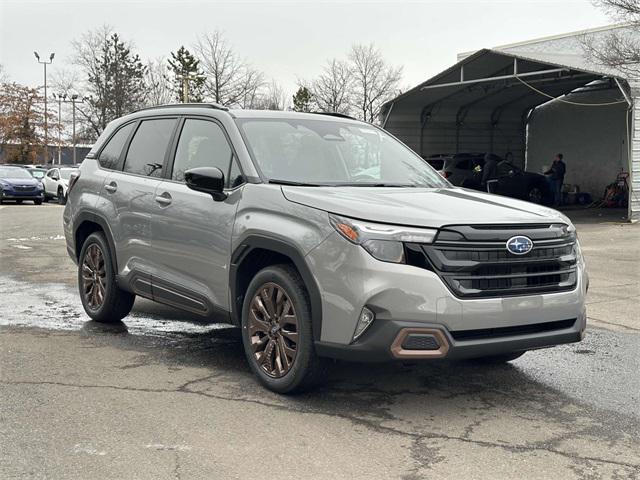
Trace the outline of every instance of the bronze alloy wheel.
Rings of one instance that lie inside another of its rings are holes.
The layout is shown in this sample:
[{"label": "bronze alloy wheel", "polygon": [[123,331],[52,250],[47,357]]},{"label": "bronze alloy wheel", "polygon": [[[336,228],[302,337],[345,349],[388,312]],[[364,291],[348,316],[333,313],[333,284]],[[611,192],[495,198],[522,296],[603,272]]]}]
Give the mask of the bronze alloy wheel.
[{"label": "bronze alloy wheel", "polygon": [[292,302],[283,288],[275,283],[270,282],[261,286],[251,302],[248,321],[249,335],[253,356],[259,367],[269,376],[275,378],[280,378],[289,372],[293,365],[297,354],[298,340],[298,319]]},{"label": "bronze alloy wheel", "polygon": [[99,245],[93,243],[87,249],[84,256],[82,264],[82,291],[87,305],[93,310],[98,310],[102,305],[104,301],[106,292],[106,272],[104,255]]}]

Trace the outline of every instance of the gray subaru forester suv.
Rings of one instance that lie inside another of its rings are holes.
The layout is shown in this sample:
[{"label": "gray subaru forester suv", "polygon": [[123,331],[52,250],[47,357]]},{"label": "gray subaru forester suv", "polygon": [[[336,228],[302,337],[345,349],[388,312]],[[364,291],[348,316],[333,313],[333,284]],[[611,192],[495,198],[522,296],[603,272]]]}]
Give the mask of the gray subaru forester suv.
[{"label": "gray subaru forester suv", "polygon": [[241,327],[244,348],[251,369],[266,387],[281,394],[307,388],[322,378],[326,357],[358,361],[376,361],[478,358],[496,362],[514,360],[526,351],[581,340],[586,326],[585,299],[588,280],[574,226],[562,213],[518,200],[453,187],[411,150],[382,129],[344,116],[304,113],[232,110],[212,104],[186,104],[143,109],[109,124],[70,183],[63,221],[68,252],[77,265],[80,297],[87,314],[97,322],[118,322],[130,312],[136,295]]}]

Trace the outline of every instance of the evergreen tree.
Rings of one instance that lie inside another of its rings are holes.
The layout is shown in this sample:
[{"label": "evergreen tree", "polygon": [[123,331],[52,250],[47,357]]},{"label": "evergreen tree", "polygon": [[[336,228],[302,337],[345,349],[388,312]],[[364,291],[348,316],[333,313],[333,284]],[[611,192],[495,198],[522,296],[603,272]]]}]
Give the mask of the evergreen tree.
[{"label": "evergreen tree", "polygon": [[74,63],[78,65],[86,76],[85,93],[89,94],[83,107],[78,107],[78,111],[82,115],[96,135],[100,134],[111,120],[132,112],[144,105],[146,93],[146,87],[144,79],[146,68],[140,59],[139,55],[133,53],[129,44],[121,40],[118,34],[113,32],[107,26],[95,31],[91,31],[72,43],[75,51]]},{"label": "evergreen tree", "polygon": [[305,86],[301,86],[297,91],[293,97],[293,110],[299,112],[311,112],[312,95],[309,89]]},{"label": "evergreen tree", "polygon": [[[182,45],[176,52],[171,52],[171,59],[168,60],[169,66],[168,68],[173,77],[174,90],[177,100],[182,103],[191,102],[199,102],[203,101],[203,89],[205,82],[205,78],[200,68],[200,61],[194,56]],[[187,82],[186,86],[188,90],[186,93],[184,82]],[[185,92],[189,97],[185,99]]]}]

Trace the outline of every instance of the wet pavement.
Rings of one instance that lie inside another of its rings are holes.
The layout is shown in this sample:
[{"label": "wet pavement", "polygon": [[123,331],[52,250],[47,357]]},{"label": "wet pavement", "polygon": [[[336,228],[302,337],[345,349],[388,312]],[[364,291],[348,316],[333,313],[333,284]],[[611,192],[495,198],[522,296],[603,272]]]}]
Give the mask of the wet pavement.
[{"label": "wet pavement", "polygon": [[[75,270],[64,249],[60,225],[61,207],[0,206],[0,478],[406,478],[640,478],[640,315],[637,311],[640,288],[640,230],[637,225],[590,223],[579,229],[592,280],[589,312],[595,312],[584,342],[529,353],[507,366],[441,362],[406,365],[364,365],[336,363],[326,384],[316,392],[286,398],[266,392],[254,381],[245,362],[237,329],[224,325],[204,324],[187,314],[140,299],[125,322],[110,327],[87,321],[75,289]],[[611,251],[612,240],[620,247]]]}]

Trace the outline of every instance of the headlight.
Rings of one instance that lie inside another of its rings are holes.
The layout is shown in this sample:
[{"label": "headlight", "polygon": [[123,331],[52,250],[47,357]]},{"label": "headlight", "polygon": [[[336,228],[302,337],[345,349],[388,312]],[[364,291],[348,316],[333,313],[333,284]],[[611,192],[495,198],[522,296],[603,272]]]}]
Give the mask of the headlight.
[{"label": "headlight", "polygon": [[398,263],[405,263],[403,242],[414,243],[432,243],[437,233],[435,229],[405,227],[401,226],[374,223],[342,217],[330,213],[329,218],[330,222],[337,232],[350,242],[361,246],[376,259],[387,262]]}]

